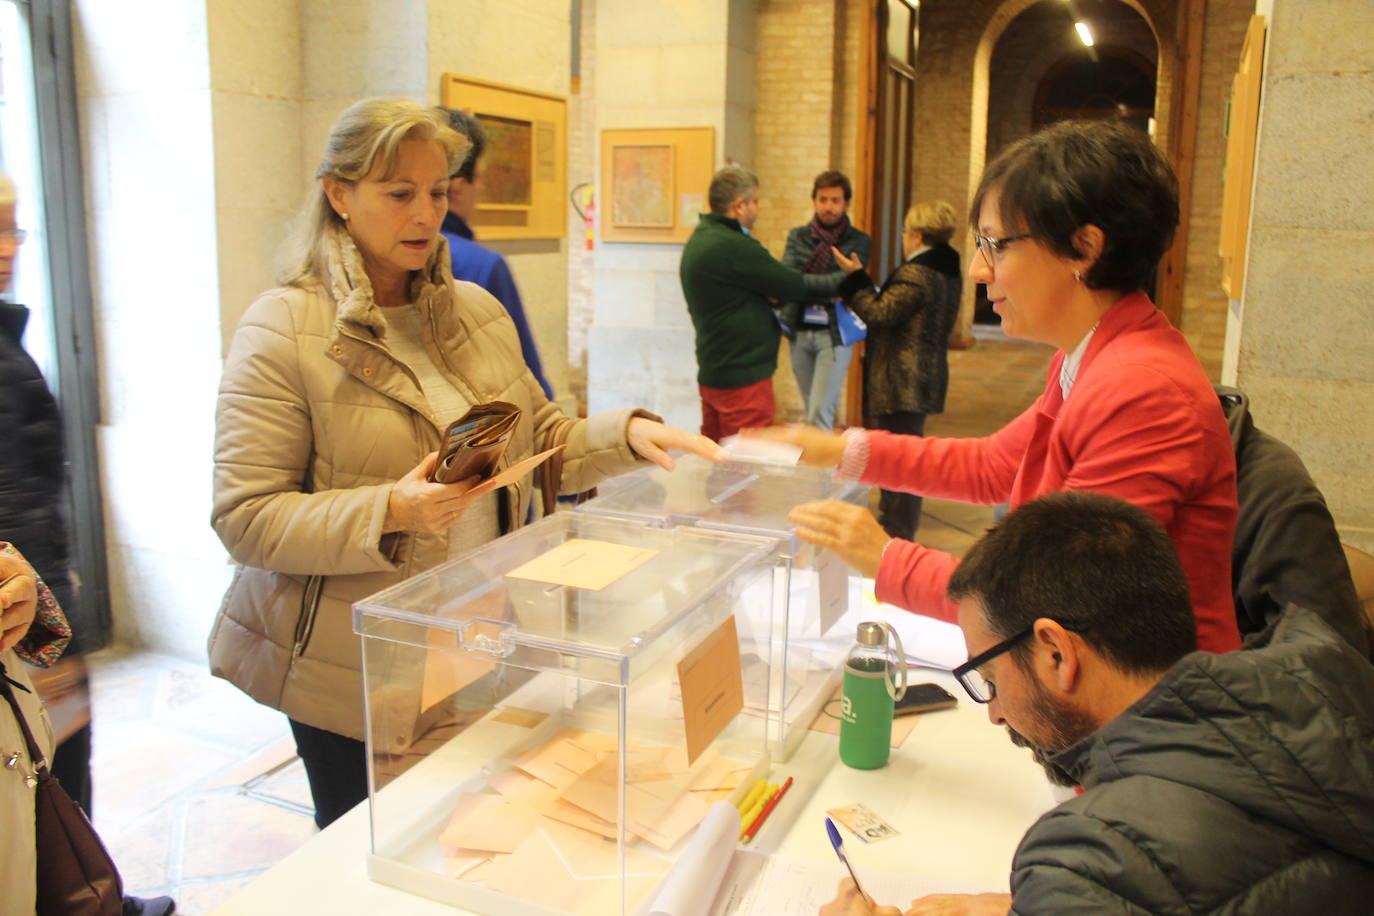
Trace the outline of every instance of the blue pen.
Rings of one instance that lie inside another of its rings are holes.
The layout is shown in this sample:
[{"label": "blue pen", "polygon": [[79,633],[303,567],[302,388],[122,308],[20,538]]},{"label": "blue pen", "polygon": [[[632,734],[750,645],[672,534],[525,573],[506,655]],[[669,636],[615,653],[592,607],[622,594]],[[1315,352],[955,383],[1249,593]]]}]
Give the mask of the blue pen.
[{"label": "blue pen", "polygon": [[828,836],[837,856],[847,869],[858,891],[870,907],[876,906],[874,900],[863,889],[844,851],[840,833],[830,818],[826,816],[825,820]]}]

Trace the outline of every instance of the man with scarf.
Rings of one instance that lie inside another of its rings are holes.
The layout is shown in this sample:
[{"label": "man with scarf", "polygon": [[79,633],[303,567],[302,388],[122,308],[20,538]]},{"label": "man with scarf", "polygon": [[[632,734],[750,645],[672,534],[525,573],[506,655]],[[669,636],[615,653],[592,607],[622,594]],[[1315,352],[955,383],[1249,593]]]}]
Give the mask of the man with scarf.
[{"label": "man with scarf", "polygon": [[[836,300],[815,298],[784,304],[781,314],[784,330],[790,341],[792,369],[805,404],[805,423],[828,430],[832,429],[841,386],[850,362],[851,348],[842,343],[836,315]],[[814,214],[810,223],[790,229],[782,262],[807,274],[826,274],[836,270],[831,251],[836,248],[862,262],[867,262],[871,244],[869,236],[851,225],[847,212],[852,195],[852,183],[843,173],[831,170],[820,173],[814,181],[812,195]]]}]

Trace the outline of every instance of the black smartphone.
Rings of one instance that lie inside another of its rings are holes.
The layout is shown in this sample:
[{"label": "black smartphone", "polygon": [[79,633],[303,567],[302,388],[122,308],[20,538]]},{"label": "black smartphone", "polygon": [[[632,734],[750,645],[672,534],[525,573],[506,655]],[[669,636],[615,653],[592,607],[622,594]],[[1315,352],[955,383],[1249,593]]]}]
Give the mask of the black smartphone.
[{"label": "black smartphone", "polygon": [[948,708],[958,705],[956,697],[936,683],[924,683],[908,686],[901,700],[895,703],[894,712],[895,716],[919,713]]}]

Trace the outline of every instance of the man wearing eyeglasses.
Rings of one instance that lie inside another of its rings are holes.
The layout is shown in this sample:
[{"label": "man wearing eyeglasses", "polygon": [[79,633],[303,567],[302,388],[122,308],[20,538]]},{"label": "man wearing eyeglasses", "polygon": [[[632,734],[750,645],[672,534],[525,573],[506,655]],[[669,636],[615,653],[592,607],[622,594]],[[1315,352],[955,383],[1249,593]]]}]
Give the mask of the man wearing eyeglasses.
[{"label": "man wearing eyeglasses", "polygon": [[[1374,895],[1374,668],[1316,615],[1294,606],[1250,649],[1222,655],[1195,651],[1196,629],[1185,579],[1166,534],[1144,510],[1110,497],[1081,491],[1055,493],[1023,505],[975,545],[949,580],[970,658],[954,672],[967,693],[1045,762],[1085,790],[1040,818],[1022,839],[1011,868],[1011,895],[937,895],[914,901],[906,916],[940,913],[1364,913]],[[822,916],[871,912],[848,884]]]}]

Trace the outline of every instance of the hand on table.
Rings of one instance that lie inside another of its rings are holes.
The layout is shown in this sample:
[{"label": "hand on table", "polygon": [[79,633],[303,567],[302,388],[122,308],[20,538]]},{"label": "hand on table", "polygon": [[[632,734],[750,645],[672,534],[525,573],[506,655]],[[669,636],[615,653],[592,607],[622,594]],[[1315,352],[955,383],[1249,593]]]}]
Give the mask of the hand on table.
[{"label": "hand on table", "polygon": [[838,267],[847,273],[853,273],[864,268],[863,262],[858,257],[847,255],[837,247],[832,246],[832,251],[833,257]]},{"label": "hand on table", "polygon": [[468,494],[481,480],[476,475],[457,482],[446,484],[433,482],[427,479],[438,458],[438,452],[432,452],[392,486],[383,532],[407,531],[438,534],[445,531],[461,517],[474,498]]},{"label": "hand on table", "polygon": [[740,430],[740,436],[767,439],[786,443],[802,448],[800,462],[807,465],[832,468],[838,466],[843,455],[846,441],[843,436],[822,430],[813,426],[802,424],[792,424],[758,429]]},{"label": "hand on table", "polygon": [[37,584],[32,569],[26,561],[8,554],[0,553],[0,651],[8,650],[20,642],[27,633],[35,617],[37,606]]},{"label": "hand on table", "polygon": [[943,894],[929,895],[914,901],[911,909],[903,916],[1006,916],[1011,909],[1012,897],[1007,894],[986,893],[974,895],[959,895]]},{"label": "hand on table", "polygon": [[872,907],[856,887],[852,879],[846,878],[839,883],[836,897],[820,909],[819,916],[902,916],[898,908],[885,906]]},{"label": "hand on table", "polygon": [[635,454],[658,465],[668,471],[672,471],[674,464],[672,457],[667,454],[667,449],[679,448],[715,462],[725,461],[728,456],[724,449],[704,435],[693,433],[643,417],[634,417],[629,422],[627,429],[627,443]]},{"label": "hand on table", "polygon": [[787,518],[797,526],[798,537],[816,546],[833,550],[847,563],[863,576],[871,578],[876,576],[883,549],[892,538],[881,527],[868,508],[836,500],[807,502],[794,508]]}]

